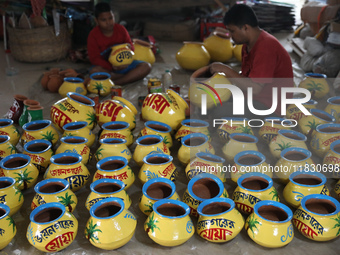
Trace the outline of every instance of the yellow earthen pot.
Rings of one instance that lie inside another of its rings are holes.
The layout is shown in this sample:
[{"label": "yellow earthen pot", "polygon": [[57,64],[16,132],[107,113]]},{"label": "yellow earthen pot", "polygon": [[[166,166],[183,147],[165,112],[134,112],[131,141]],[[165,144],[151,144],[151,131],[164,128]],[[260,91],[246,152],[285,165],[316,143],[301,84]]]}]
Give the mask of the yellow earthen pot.
[{"label": "yellow earthen pot", "polygon": [[311,93],[312,98],[314,99],[318,99],[322,98],[328,94],[329,92],[329,86],[327,82],[327,77],[325,74],[313,73],[306,73],[304,79],[300,82],[299,87],[302,88],[308,89]]},{"label": "yellow earthen pot", "polygon": [[22,135],[21,140],[22,144],[24,145],[28,142],[37,139],[44,139],[49,141],[54,145],[58,142],[59,138],[59,135],[57,131],[53,126],[51,121],[49,120],[38,120],[30,122],[29,122],[22,126],[24,131]]},{"label": "yellow earthen pot", "polygon": [[154,64],[156,60],[154,54],[151,49],[152,48],[151,44],[145,41],[138,39],[133,39],[134,51],[135,54],[134,59],[137,60],[144,61],[149,63],[152,65]]},{"label": "yellow earthen pot", "polygon": [[12,240],[15,237],[17,230],[15,223],[11,216],[8,214],[10,213],[10,209],[7,205],[3,204],[0,203],[0,227],[2,235],[0,236],[2,237],[0,241],[0,250],[4,249]]},{"label": "yellow earthen pot", "polygon": [[126,140],[126,146],[130,146],[134,141],[134,137],[132,131],[129,127],[130,127],[130,124],[124,121],[111,121],[113,122],[108,122],[102,125],[102,127],[103,131],[100,133],[99,140],[107,138],[117,138]]},{"label": "yellow earthen pot", "polygon": [[328,103],[324,111],[330,114],[335,118],[337,123],[339,123],[340,121],[340,96],[335,96],[327,99],[327,103]]},{"label": "yellow earthen pot", "polygon": [[111,48],[111,52],[108,60],[111,64],[113,66],[118,67],[123,66],[127,66],[131,64],[133,62],[135,53],[131,50],[130,45],[131,44],[125,43],[122,44],[119,44],[112,47]]},{"label": "yellow earthen pot", "polygon": [[176,54],[176,59],[178,64],[184,69],[192,70],[196,70],[200,68],[208,65],[210,60],[210,54],[201,42],[192,42],[186,41],[182,43],[184,44]]},{"label": "yellow earthen pot", "polygon": [[312,134],[312,136],[310,144],[313,154],[319,156],[320,158],[324,158],[324,157],[329,150],[332,143],[337,140],[340,140],[340,124],[332,123],[330,124],[321,124],[317,126],[315,131]]},{"label": "yellow earthen pot", "polygon": [[299,130],[309,138],[310,138],[318,125],[323,124],[328,124],[333,123],[335,122],[335,118],[333,116],[326,112],[318,109],[311,109],[310,111],[311,115],[307,115],[301,118],[298,122],[298,126]]},{"label": "yellow earthen pot", "polygon": [[225,142],[229,141],[230,135],[234,133],[243,133],[247,134],[254,135],[252,128],[248,125],[248,119],[244,118],[228,117],[224,117],[220,119],[226,122],[222,124],[217,128],[218,136]]},{"label": "yellow earthen pot", "polygon": [[66,97],[67,93],[70,92],[74,92],[78,93],[82,95],[86,95],[87,94],[87,90],[84,84],[84,80],[80,78],[76,77],[66,77],[65,76],[64,81],[60,87],[59,86],[58,92],[62,97]]},{"label": "yellow earthen pot", "polygon": [[[297,121],[298,121],[303,117],[305,116],[301,110],[294,104],[292,104],[288,106],[286,110],[286,118],[289,119],[293,119]],[[318,102],[314,100],[310,100],[307,102],[302,104],[309,112],[310,110],[311,109],[315,109],[318,104]]]},{"label": "yellow earthen pot", "polygon": [[201,133],[206,135],[209,139],[210,142],[211,138],[211,137],[209,129],[209,124],[207,121],[196,119],[186,119],[181,122],[181,126],[178,130],[175,135],[175,139],[179,141],[185,136],[189,134],[197,133]]},{"label": "yellow earthen pot", "polygon": [[276,136],[277,136],[279,130],[282,129],[291,129],[292,122],[283,118],[277,118],[273,117],[275,118],[266,118],[264,121],[264,125],[260,128],[259,133],[259,135],[262,140],[268,144],[269,144],[272,138]]},{"label": "yellow earthen pot", "polygon": [[44,173],[48,167],[50,163],[50,159],[54,154],[53,150],[52,149],[52,144],[50,141],[42,139],[37,139],[29,142],[24,145],[24,152],[22,153],[29,155],[33,163],[39,171],[40,173]]},{"label": "yellow earthen pot", "polygon": [[10,177],[0,177],[0,205],[4,204],[8,206],[10,210],[9,212],[9,216],[11,216],[18,212],[22,206],[24,202],[24,197],[22,193],[16,186],[16,182],[14,178]]},{"label": "yellow earthen pot", "polygon": [[67,124],[63,126],[64,134],[63,132],[63,137],[72,136],[76,136],[83,137],[87,139],[87,141],[86,143],[88,147],[91,147],[93,144],[96,138],[96,136],[88,126],[89,125],[88,122],[84,121],[76,121]]},{"label": "yellow earthen pot", "polygon": [[13,120],[9,119],[0,119],[0,135],[8,135],[10,138],[10,143],[15,146],[16,146],[19,141],[20,137],[20,134],[18,130],[14,125],[14,124]]},{"label": "yellow earthen pot", "polygon": [[206,38],[203,42],[204,47],[206,48],[210,55],[211,60],[214,61],[221,62],[225,62],[232,58],[233,54],[233,47],[230,38],[227,34],[220,32],[216,32],[215,30],[210,36]]}]

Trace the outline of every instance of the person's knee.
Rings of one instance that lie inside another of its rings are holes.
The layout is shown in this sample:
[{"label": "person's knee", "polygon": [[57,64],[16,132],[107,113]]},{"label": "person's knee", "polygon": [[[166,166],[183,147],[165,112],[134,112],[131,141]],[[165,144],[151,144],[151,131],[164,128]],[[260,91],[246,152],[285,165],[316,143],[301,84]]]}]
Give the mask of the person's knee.
[{"label": "person's knee", "polygon": [[142,69],[144,74],[145,72],[145,75],[149,74],[151,70],[151,64],[147,62],[142,62],[144,63],[140,63],[139,65],[141,69],[141,71]]}]

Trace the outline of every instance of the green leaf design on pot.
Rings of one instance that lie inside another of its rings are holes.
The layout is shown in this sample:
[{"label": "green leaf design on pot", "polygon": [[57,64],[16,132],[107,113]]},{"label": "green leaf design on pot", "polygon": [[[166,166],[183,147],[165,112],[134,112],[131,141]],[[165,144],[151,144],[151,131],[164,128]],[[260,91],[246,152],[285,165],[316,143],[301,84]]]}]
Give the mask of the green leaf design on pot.
[{"label": "green leaf design on pot", "polygon": [[246,126],[242,126],[240,127],[241,133],[249,134],[252,134],[252,131],[250,127]]},{"label": "green leaf design on pot", "polygon": [[10,127],[14,130],[14,134],[15,132],[17,136],[20,137],[20,134],[18,130],[15,126]]},{"label": "green leaf design on pot", "polygon": [[94,89],[98,90],[98,93],[99,95],[101,90],[105,92],[106,92],[106,89],[104,88],[102,83],[101,82],[97,82],[93,85]]},{"label": "green leaf design on pot", "polygon": [[14,189],[15,187],[15,195],[14,193],[15,197],[18,193],[19,195],[19,201],[20,203],[21,199],[23,196],[22,192],[15,186]]},{"label": "green leaf design on pot", "polygon": [[321,91],[325,88],[323,88],[321,83],[316,83],[316,82],[312,80],[310,83],[307,83],[307,89],[310,91]]},{"label": "green leaf design on pot", "polygon": [[15,148],[12,144],[6,149],[9,149],[11,154],[13,154],[13,152],[16,153],[17,151],[16,146]]},{"label": "green leaf design on pot", "polygon": [[157,222],[158,224],[158,220],[154,219],[154,213],[153,213],[149,216],[148,220],[149,219],[147,223],[146,224],[147,228],[146,230],[147,234],[151,229],[152,234],[155,230],[156,229],[161,230],[156,225]]},{"label": "green leaf design on pot", "polygon": [[105,149],[101,148],[97,150],[94,155],[98,161],[100,158],[100,157],[104,157],[103,156],[101,152]]},{"label": "green leaf design on pot", "polygon": [[9,228],[12,224],[13,234],[15,231],[15,225],[16,227],[14,220],[13,221],[12,217],[7,217],[9,218],[5,219],[9,221],[9,226],[8,224]]},{"label": "green leaf design on pot", "polygon": [[259,231],[256,225],[263,225],[255,218],[255,214],[252,214],[252,218],[250,215],[251,219],[250,217],[248,221],[247,232],[249,228],[253,234],[253,238],[255,234],[254,231],[255,228],[258,232]]},{"label": "green leaf design on pot", "polygon": [[310,128],[310,129],[307,136],[310,136],[315,129],[316,131],[316,128],[319,124],[316,123],[314,118],[311,123],[311,121],[308,121],[309,124],[308,125],[304,125],[306,126]]},{"label": "green leaf design on pot", "polygon": [[163,140],[163,141],[165,144],[169,144],[171,142],[167,141],[169,140],[167,136],[165,136]]},{"label": "green leaf design on pot", "polygon": [[227,198],[228,198],[228,194],[226,190],[224,190],[222,196],[222,197]]},{"label": "green leaf design on pot", "polygon": [[91,219],[89,223],[89,227],[87,228],[86,226],[85,231],[85,236],[86,236],[88,240],[90,240],[95,243],[100,243],[98,238],[95,234],[95,232],[103,232],[99,229],[97,229],[97,224],[93,224],[93,220]]},{"label": "green leaf design on pot", "polygon": [[94,112],[88,112],[86,115],[88,118],[85,120],[89,121],[89,125],[88,123],[89,126],[93,124],[94,126],[96,123],[96,116]]},{"label": "green leaf design on pot", "polygon": [[52,131],[47,131],[46,134],[42,134],[43,139],[47,140],[51,142],[54,140],[54,134],[52,134]]},{"label": "green leaf design on pot", "polygon": [[283,151],[284,149],[292,147],[291,143],[289,142],[285,144],[283,141],[282,144],[278,143],[275,143],[280,147],[278,148],[277,148],[273,151]]},{"label": "green leaf design on pot", "polygon": [[33,177],[29,177],[29,173],[30,173],[32,172],[27,172],[27,169],[25,169],[24,172],[16,173],[15,174],[19,176],[15,177],[16,182],[17,182],[20,186],[22,182],[24,186],[24,189],[27,189],[27,183],[29,183],[34,179]]},{"label": "green leaf design on pot", "polygon": [[73,211],[72,210],[72,208],[71,204],[75,204],[75,201],[72,200],[72,196],[74,195],[68,195],[68,191],[67,193],[66,191],[65,196],[57,196],[57,199],[58,197],[60,203],[64,205],[66,207],[67,207],[69,212]]},{"label": "green leaf design on pot", "polygon": [[272,199],[274,201],[279,201],[279,198],[278,193],[276,189],[273,189],[269,194],[269,195],[273,194]]},{"label": "green leaf design on pot", "polygon": [[151,213],[153,210],[153,204],[151,201],[150,204],[144,204],[144,207],[145,205],[148,209],[143,212],[147,213]]},{"label": "green leaf design on pot", "polygon": [[338,218],[331,218],[331,219],[336,221],[337,223],[333,226],[333,230],[335,228],[338,228],[338,231],[336,235],[337,237],[340,233],[340,216],[336,217]]}]

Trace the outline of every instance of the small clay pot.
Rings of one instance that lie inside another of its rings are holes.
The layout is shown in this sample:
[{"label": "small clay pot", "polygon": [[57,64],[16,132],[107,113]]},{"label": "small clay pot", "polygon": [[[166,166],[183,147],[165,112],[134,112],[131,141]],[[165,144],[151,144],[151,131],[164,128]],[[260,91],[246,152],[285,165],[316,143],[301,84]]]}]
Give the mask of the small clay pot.
[{"label": "small clay pot", "polygon": [[51,92],[55,93],[58,92],[59,87],[62,85],[63,81],[63,79],[61,75],[57,74],[53,74],[49,76],[49,80],[47,84],[47,89]]},{"label": "small clay pot", "polygon": [[51,74],[59,74],[60,70],[60,68],[54,68],[50,69]]},{"label": "small clay pot", "polygon": [[47,85],[49,80],[49,76],[53,74],[52,73],[51,71],[46,71],[48,72],[44,72],[43,77],[41,79],[41,84],[44,89],[47,89]]},{"label": "small clay pot", "polygon": [[60,71],[59,74],[64,76],[67,77],[77,77],[78,73],[73,69],[65,69],[67,70]]}]

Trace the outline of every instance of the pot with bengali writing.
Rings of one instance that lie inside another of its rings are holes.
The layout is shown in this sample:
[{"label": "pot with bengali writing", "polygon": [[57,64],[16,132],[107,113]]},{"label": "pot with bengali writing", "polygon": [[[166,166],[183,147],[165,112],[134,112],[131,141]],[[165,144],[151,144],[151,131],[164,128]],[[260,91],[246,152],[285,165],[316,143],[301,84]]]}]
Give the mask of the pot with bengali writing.
[{"label": "pot with bengali writing", "polygon": [[24,201],[24,197],[21,191],[16,187],[15,183],[15,179],[11,177],[0,177],[0,204],[4,204],[7,205],[10,209],[9,216],[11,216],[18,212],[22,206]]},{"label": "pot with bengali writing", "polygon": [[119,156],[112,156],[103,159],[99,161],[96,165],[97,170],[94,174],[93,178],[93,182],[97,180],[105,178],[122,180],[121,181],[125,184],[125,190],[129,188],[134,182],[135,180],[135,176],[131,168],[128,164],[128,160],[126,158]]},{"label": "pot with bengali writing", "polygon": [[332,177],[338,179],[340,178],[340,140],[337,140],[331,143],[330,149],[326,154],[323,160],[323,166],[327,167],[328,170],[332,172]]},{"label": "pot with bengali writing", "polygon": [[131,204],[131,200],[125,190],[125,183],[117,179],[111,179],[103,178],[105,179],[100,179],[95,181],[91,183],[90,188],[91,191],[87,198],[85,203],[85,207],[89,210],[97,202],[106,198],[115,197],[121,198],[123,201],[126,209],[130,209],[129,208]]},{"label": "pot with bengali writing", "polygon": [[36,208],[31,212],[30,217],[30,222],[27,229],[26,236],[29,243],[37,249],[44,252],[55,252],[60,251],[66,248],[73,242],[76,237],[78,230],[78,222],[74,215],[66,210],[65,206],[57,202],[53,202],[44,204]]},{"label": "pot with bengali writing", "polygon": [[61,153],[55,155],[51,157],[51,163],[44,175],[44,179],[59,178],[66,179],[69,183],[70,189],[74,192],[82,188],[86,184],[90,177],[90,173],[86,166],[82,162],[82,158],[79,154],[73,153]]},{"label": "pot with bengali writing", "polygon": [[127,146],[126,144],[126,140],[121,138],[104,138],[99,141],[100,145],[96,151],[94,155],[97,162],[102,159],[112,156],[120,156],[126,158],[129,162],[132,157],[131,151],[130,150]]},{"label": "pot with bengali writing", "polygon": [[265,200],[257,203],[254,207],[254,212],[247,218],[245,226],[246,231],[249,237],[256,243],[264,247],[269,248],[277,248],[282,247],[289,244],[293,240],[294,236],[294,231],[292,221],[293,214],[290,208],[282,203],[275,201]]},{"label": "pot with bengali writing", "polygon": [[324,157],[329,150],[332,143],[333,142],[337,140],[340,140],[340,124],[332,123],[330,124],[322,124],[316,127],[316,128],[315,132],[313,132],[310,144],[313,154],[319,156],[320,158],[324,158]]},{"label": "pot with bengali writing", "polygon": [[52,178],[50,179],[43,180],[36,184],[34,188],[35,192],[31,205],[31,209],[33,210],[37,207],[47,203],[58,202],[65,206],[66,210],[71,213],[75,210],[78,200],[74,192],[70,190],[70,186],[67,180],[58,178]]},{"label": "pot with bengali writing", "polygon": [[88,122],[84,121],[76,121],[67,124],[63,126],[64,134],[63,132],[63,137],[70,136],[78,136],[83,137],[87,139],[87,143],[86,143],[90,148],[93,144],[95,140],[96,136],[94,132],[87,126],[89,126]]},{"label": "pot with bengali writing", "polygon": [[90,81],[87,85],[87,90],[91,93],[97,94],[101,96],[106,96],[110,94],[111,93],[111,89],[114,85],[114,84],[111,79],[111,75],[109,73],[105,72],[97,72],[90,75]]},{"label": "pot with bengali writing", "polygon": [[248,119],[244,118],[228,117],[222,117],[224,118],[220,118],[226,123],[221,124],[217,129],[218,134],[221,139],[225,142],[229,141],[230,135],[234,133],[242,133],[254,135],[252,128],[248,125]]},{"label": "pot with bengali writing", "polygon": [[228,198],[229,196],[225,188],[224,187],[223,183],[219,178],[212,174],[206,173],[202,173],[192,178],[189,182],[186,190],[183,195],[182,201],[189,205],[190,209],[190,215],[198,217],[197,209],[200,203],[208,199],[220,197],[224,197]]},{"label": "pot with bengali writing", "polygon": [[260,138],[265,142],[268,144],[269,144],[272,138],[278,135],[278,131],[281,129],[291,129],[292,123],[291,121],[283,118],[278,118],[272,117],[274,118],[266,118],[264,121],[264,125],[260,128],[259,133]]},{"label": "pot with bengali writing", "polygon": [[279,197],[277,191],[273,185],[272,179],[266,175],[261,173],[247,173],[238,178],[237,183],[238,185],[234,191],[232,197],[239,211],[245,214],[249,214],[253,212],[254,205],[260,201],[264,200],[268,200],[279,201]]},{"label": "pot with bengali writing", "polygon": [[338,180],[334,187],[334,189],[333,189],[335,193],[336,193],[339,198],[340,198],[340,180]]},{"label": "pot with bengali writing", "polygon": [[304,78],[297,87],[302,88],[308,89],[311,93],[311,97],[314,99],[320,99],[327,95],[329,92],[329,86],[327,81],[327,77],[325,74],[313,73],[305,73]]},{"label": "pot with bengali writing", "polygon": [[180,141],[183,137],[189,134],[197,133],[201,133],[206,135],[209,139],[209,141],[211,140],[211,136],[208,127],[209,129],[209,123],[203,120],[195,119],[186,119],[181,122],[181,126],[178,130],[175,135],[175,139]]},{"label": "pot with bengali writing", "polygon": [[102,125],[102,127],[103,131],[100,133],[99,140],[106,138],[116,138],[125,139],[126,141],[126,146],[130,146],[134,141],[134,137],[131,129],[130,128],[130,124],[124,121],[111,121]]},{"label": "pot with bengali writing", "polygon": [[310,239],[314,241],[328,241],[334,239],[339,236],[340,232],[340,203],[334,198],[330,196],[319,194],[313,194],[305,196],[301,201],[301,204],[298,208],[294,213],[293,218],[293,224],[301,234]]},{"label": "pot with bengali writing", "polygon": [[13,120],[9,119],[0,119],[0,135],[7,135],[10,137],[10,141],[15,147],[19,141],[20,137],[20,134],[18,130],[14,125],[14,124]]},{"label": "pot with bengali writing", "polygon": [[215,198],[206,200],[199,205],[197,211],[199,216],[196,229],[199,236],[208,241],[216,243],[221,243],[229,241],[236,237],[240,232],[244,226],[245,221],[239,211],[236,209],[234,201],[228,198]]},{"label": "pot with bengali writing", "polygon": [[335,118],[337,123],[339,123],[340,121],[340,96],[333,96],[335,97],[328,98],[327,101],[328,104],[324,110],[326,112],[330,114]]},{"label": "pot with bengali writing", "polygon": [[322,174],[317,172],[307,171],[299,171],[297,172],[293,172],[289,177],[289,182],[285,187],[283,191],[283,196],[288,204],[296,208],[300,206],[301,199],[307,195],[312,194],[318,194],[331,195],[326,185],[326,181],[327,181],[326,177]]},{"label": "pot with bengali writing", "polygon": [[176,167],[173,163],[173,156],[162,153],[156,153],[154,154],[150,154],[145,156],[143,160],[144,164],[142,166],[139,171],[138,177],[143,184],[149,180],[160,177],[166,178],[172,181],[175,181],[178,175],[178,173],[176,169]]},{"label": "pot with bengali writing", "polygon": [[54,145],[58,142],[59,138],[59,135],[57,131],[53,126],[51,121],[49,120],[38,120],[30,122],[29,122],[23,125],[23,127],[22,127],[24,131],[21,137],[21,141],[24,146],[27,142],[37,139],[44,139],[49,141]]},{"label": "pot with bengali writing", "polygon": [[335,118],[330,114],[324,111],[317,109],[311,109],[310,111],[311,115],[307,115],[302,118],[298,121],[298,127],[301,132],[309,138],[311,137],[313,133],[316,129],[318,125],[323,124],[328,124],[333,123],[335,122]]},{"label": "pot with bengali writing", "polygon": [[40,173],[44,173],[50,163],[50,159],[54,154],[52,148],[52,144],[50,141],[42,139],[37,139],[29,142],[24,145],[24,152],[22,153],[29,155],[32,161],[32,163],[36,166]]},{"label": "pot with bengali writing", "polygon": [[17,232],[17,229],[14,221],[10,215],[10,207],[5,204],[1,204],[0,202],[0,233],[1,237],[0,242],[0,250],[4,249],[12,240],[15,236]]},{"label": "pot with bengali writing", "polygon": [[175,185],[171,180],[160,177],[149,180],[145,183],[142,188],[142,195],[139,200],[139,208],[145,215],[149,215],[153,210],[153,204],[157,201],[164,199],[167,199],[180,200],[180,199],[176,191],[176,187]]},{"label": "pot with bengali writing", "polygon": [[[306,115],[301,111],[299,107],[294,104],[292,104],[288,106],[286,110],[286,118],[288,119],[292,119],[298,121],[303,117]],[[310,100],[307,102],[301,104],[308,110],[306,111],[310,111],[310,109],[315,109],[318,104],[318,102],[314,100]]]},{"label": "pot with bengali writing", "polygon": [[51,112],[50,116],[52,121],[59,130],[62,131],[63,126],[68,123],[78,121],[85,121],[88,123],[88,127],[92,130],[96,124],[96,116],[94,108],[95,104],[93,100],[83,95],[73,92],[69,92],[66,97],[60,100],[53,104],[51,108]]},{"label": "pot with bengali writing", "polygon": [[173,143],[171,135],[172,129],[170,126],[164,123],[157,121],[148,121],[144,123],[144,127],[145,126],[141,131],[141,136],[152,134],[153,135],[159,135],[163,137],[163,142],[170,148],[172,147]]},{"label": "pot with bengali writing", "polygon": [[0,161],[5,157],[9,155],[11,155],[17,153],[17,149],[16,148],[10,141],[10,137],[7,135],[0,135]]},{"label": "pot with bengali writing", "polygon": [[159,121],[164,123],[170,126],[173,130],[177,130],[180,127],[181,121],[185,119],[185,111],[188,107],[187,103],[179,94],[172,90],[168,89],[165,93],[156,93],[148,94],[144,100],[141,111],[144,120],[149,121]]}]

